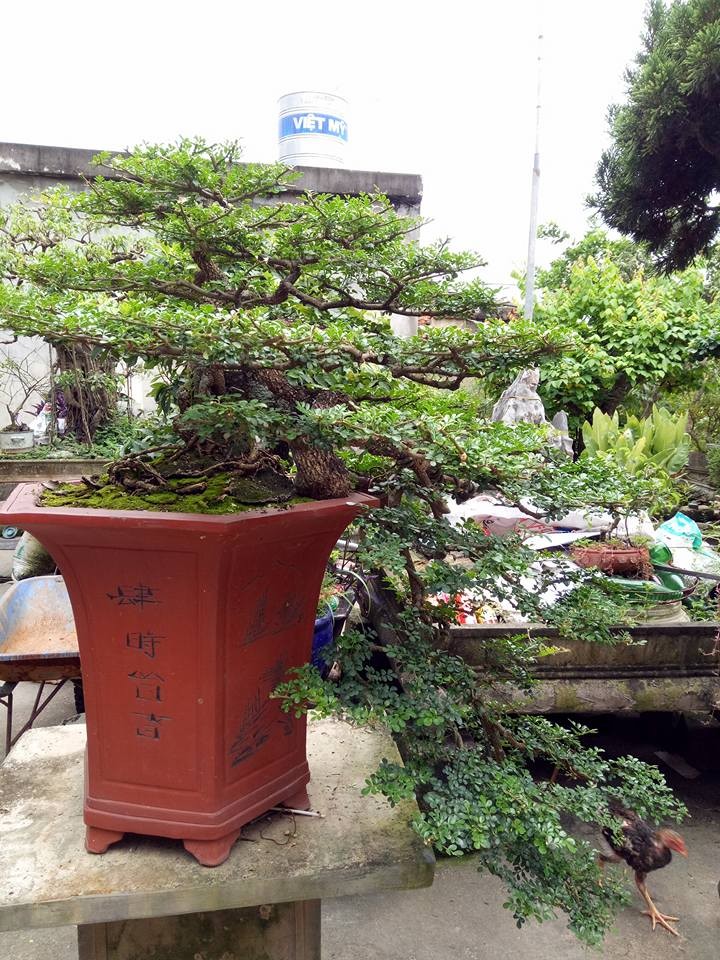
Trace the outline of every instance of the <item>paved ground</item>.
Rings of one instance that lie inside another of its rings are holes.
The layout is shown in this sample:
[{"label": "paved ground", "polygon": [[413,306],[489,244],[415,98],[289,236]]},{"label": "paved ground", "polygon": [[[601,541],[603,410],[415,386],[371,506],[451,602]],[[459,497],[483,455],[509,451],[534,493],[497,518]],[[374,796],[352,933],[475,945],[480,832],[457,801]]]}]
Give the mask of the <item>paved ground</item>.
[{"label": "paved ground", "polygon": [[[440,862],[432,889],[327,901],[324,905],[324,960],[546,960],[588,960],[597,955],[612,960],[671,960],[718,960],[720,956],[720,901],[717,890],[720,879],[720,730],[717,726],[676,734],[670,729],[653,730],[648,721],[622,722],[606,721],[598,740],[609,752],[629,751],[650,760],[656,749],[672,747],[703,772],[693,782],[665,771],[692,811],[692,819],[681,828],[691,854],[687,861],[677,856],[669,867],[652,876],[649,886],[662,910],[681,916],[679,940],[659,929],[652,934],[647,919],[639,915],[640,899],[622,914],[615,929],[599,952],[581,948],[560,920],[540,926],[532,924],[519,931],[503,906],[503,886],[493,878],[478,873],[471,862]],[[0,934],[1,960],[77,960],[74,927]],[[73,715],[72,696],[68,693],[41,722],[59,723]],[[33,685],[21,685],[19,700],[28,709]]]},{"label": "paved ground", "polygon": [[[720,726],[673,728],[663,717],[624,722],[610,718],[601,723],[597,742],[611,753],[630,752],[652,761],[658,748],[679,753],[702,773],[696,780],[686,780],[664,767],[673,785],[689,805],[693,819],[681,828],[691,854],[687,862],[677,856],[670,867],[650,877],[650,888],[661,909],[680,916],[681,938],[675,939],[661,929],[652,934],[647,919],[639,915],[639,899],[625,911],[601,951],[588,951],[578,945],[561,920],[540,926],[532,924],[519,931],[503,906],[503,886],[491,877],[480,875],[469,862],[440,862],[432,889],[368,896],[325,902],[323,960],[589,960],[596,955],[612,960],[627,958],[634,960],[720,960],[720,900],[717,895],[720,878]],[[77,960],[74,928],[65,928],[0,934],[0,960]],[[75,714],[71,686],[63,690],[37,724],[62,724]],[[35,693],[34,684],[20,684],[16,690],[16,716],[21,719],[29,709]],[[0,550],[0,577],[10,553]]]}]

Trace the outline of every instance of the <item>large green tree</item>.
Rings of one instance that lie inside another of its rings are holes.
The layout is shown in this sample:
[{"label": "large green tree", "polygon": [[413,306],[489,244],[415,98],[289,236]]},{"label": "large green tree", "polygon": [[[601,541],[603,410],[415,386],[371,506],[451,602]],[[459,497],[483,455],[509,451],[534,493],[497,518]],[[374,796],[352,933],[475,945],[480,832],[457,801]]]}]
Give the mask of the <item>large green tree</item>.
[{"label": "large green tree", "polygon": [[566,410],[576,429],[596,406],[611,414],[630,399],[636,403],[659,398],[661,391],[700,381],[702,360],[715,353],[720,332],[720,300],[702,262],[668,276],[654,273],[645,248],[626,238],[614,239],[601,229],[592,229],[579,241],[571,245],[545,270],[539,271],[537,282],[540,297],[535,320],[555,337],[565,337],[566,345],[561,353],[544,359],[541,393],[550,411]]},{"label": "large green tree", "polygon": [[[588,502],[623,511],[655,494],[652,478],[629,481],[603,465],[556,460],[541,429],[483,422],[472,397],[459,389],[466,379],[529,363],[564,347],[564,334],[524,321],[485,321],[472,331],[424,328],[418,336],[402,341],[391,332],[389,315],[492,316],[493,291],[460,275],[477,265],[477,257],[407,240],[419,223],[399,218],[384,197],[301,196],[295,204],[281,194],[294,175],[280,166],[241,165],[238,146],[184,141],[172,147],[147,147],[128,157],[102,158],[112,174],[78,196],[61,191],[3,215],[0,248],[0,322],[16,331],[108,353],[132,364],[138,356],[162,374],[162,399],[170,420],[144,448],[113,465],[108,478],[75,489],[81,506],[109,494],[141,509],[185,508],[186,497],[204,495],[206,508],[225,513],[241,508],[264,487],[266,498],[343,496],[354,487],[375,492],[383,505],[369,512],[359,531],[363,564],[378,588],[376,629],[346,633],[339,651],[343,677],[325,684],[309,667],[281,691],[288,708],[316,707],[388,726],[406,745],[406,764],[382,764],[368,786],[392,799],[416,793],[423,808],[414,826],[427,841],[450,855],[478,851],[480,865],[505,879],[517,921],[564,911],[578,935],[596,942],[624,897],[619,877],[600,884],[592,847],[567,829],[569,815],[611,826],[608,797],[620,797],[642,815],[657,818],[681,813],[657,770],[627,758],[613,761],[583,743],[587,730],[509,714],[503,705],[503,683],[532,686],[530,670],[543,645],[526,635],[484,643],[482,669],[472,669],[453,648],[454,604],[437,597],[472,590],[479,598],[509,601],[529,620],[555,623],[562,632],[608,641],[608,626],[623,612],[592,575],[542,560],[513,539],[488,538],[474,523],[448,523],[446,500],[489,488],[511,504],[530,497],[537,510],[556,515]],[[547,603],[546,590],[562,587],[560,602]],[[54,224],[53,243],[45,243],[48,221]]]},{"label": "large green tree", "polygon": [[652,0],[646,15],[646,30],[634,66],[627,71],[627,101],[610,109],[611,147],[603,153],[597,172],[598,193],[593,200],[607,224],[646,243],[664,269],[684,268],[713,242],[720,227],[720,206],[716,198],[720,183],[720,3],[716,0],[676,0],[670,3]]}]

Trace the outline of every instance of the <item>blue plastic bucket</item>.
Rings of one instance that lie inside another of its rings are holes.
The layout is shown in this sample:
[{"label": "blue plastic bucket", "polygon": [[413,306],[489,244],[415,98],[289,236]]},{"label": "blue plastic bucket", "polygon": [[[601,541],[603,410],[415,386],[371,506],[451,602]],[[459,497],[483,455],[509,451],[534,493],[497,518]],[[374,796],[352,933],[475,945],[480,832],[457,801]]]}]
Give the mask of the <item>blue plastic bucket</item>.
[{"label": "blue plastic bucket", "polygon": [[332,612],[328,611],[325,615],[315,620],[313,638],[311,664],[321,671],[332,664],[332,653],[334,618]]}]

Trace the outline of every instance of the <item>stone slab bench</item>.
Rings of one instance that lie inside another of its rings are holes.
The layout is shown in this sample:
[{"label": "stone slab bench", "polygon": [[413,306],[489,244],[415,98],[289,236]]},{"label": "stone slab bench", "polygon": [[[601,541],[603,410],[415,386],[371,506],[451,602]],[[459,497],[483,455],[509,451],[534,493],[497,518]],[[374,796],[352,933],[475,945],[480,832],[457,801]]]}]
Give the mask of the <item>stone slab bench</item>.
[{"label": "stone slab bench", "polygon": [[408,825],[417,806],[408,800],[392,808],[381,798],[360,796],[363,783],[383,757],[396,760],[397,749],[388,735],[326,719],[308,724],[308,755],[312,776],[309,790],[312,806],[322,817],[273,813],[245,827],[227,862],[216,868],[203,868],[183,850],[179,841],[130,835],[101,856],[85,853],[82,808],[85,727],[81,724],[30,730],[14,747],[0,770],[0,931],[76,924],[80,960],[316,960],[320,957],[320,907],[322,899],[431,885],[435,858]]}]

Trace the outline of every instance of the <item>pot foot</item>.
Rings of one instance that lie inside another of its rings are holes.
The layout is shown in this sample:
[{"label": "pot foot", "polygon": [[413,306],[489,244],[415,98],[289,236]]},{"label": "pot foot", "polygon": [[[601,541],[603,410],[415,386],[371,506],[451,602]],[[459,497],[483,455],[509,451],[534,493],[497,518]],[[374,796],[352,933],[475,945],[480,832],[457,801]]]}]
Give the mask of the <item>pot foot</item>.
[{"label": "pot foot", "polygon": [[124,836],[124,832],[119,832],[91,826],[86,826],[86,831],[85,846],[87,851],[94,854],[101,854],[106,852],[109,846],[121,840]]},{"label": "pot foot", "polygon": [[304,786],[302,789],[297,791],[281,801],[281,805],[290,808],[300,810],[310,810],[311,804],[307,790]]},{"label": "pot foot", "polygon": [[184,849],[189,853],[203,866],[212,867],[222,864],[228,857],[235,842],[240,835],[241,830],[236,830],[216,840],[183,840]]}]

